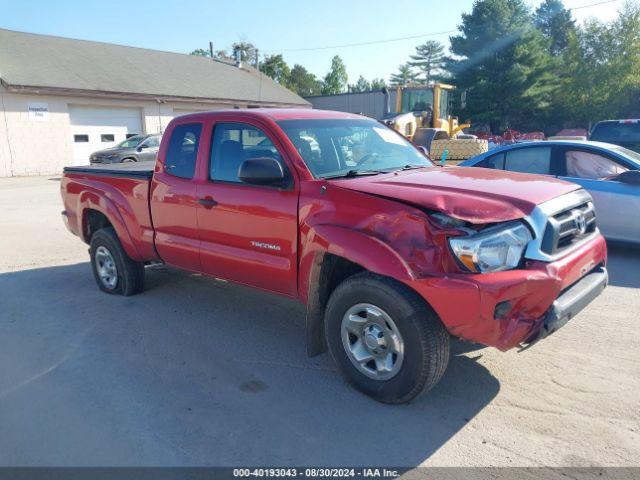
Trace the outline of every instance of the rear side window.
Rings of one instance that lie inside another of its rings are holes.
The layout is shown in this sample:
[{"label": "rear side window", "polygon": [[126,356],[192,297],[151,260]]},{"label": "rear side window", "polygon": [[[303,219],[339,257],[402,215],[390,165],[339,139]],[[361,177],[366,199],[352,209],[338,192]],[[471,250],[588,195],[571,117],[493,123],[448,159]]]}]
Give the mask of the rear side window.
[{"label": "rear side window", "polygon": [[251,125],[240,123],[218,123],[215,127],[211,147],[210,170],[210,179],[220,181],[242,183],[238,176],[239,169],[244,160],[252,158],[265,157],[273,158],[280,162],[286,173],[286,168],[277,149],[263,131]]},{"label": "rear side window", "polygon": [[514,172],[551,175],[551,147],[535,147],[533,148],[522,148],[506,152],[505,165],[505,169]]},{"label": "rear side window", "polygon": [[176,126],[171,135],[165,161],[165,166],[166,172],[174,176],[182,178],[193,178],[195,170],[196,161],[202,125],[199,123],[185,124]]},{"label": "rear side window", "polygon": [[477,163],[475,166],[478,167],[493,169],[497,169],[501,170],[504,169],[504,162],[505,156],[503,152],[499,154],[493,155]]}]

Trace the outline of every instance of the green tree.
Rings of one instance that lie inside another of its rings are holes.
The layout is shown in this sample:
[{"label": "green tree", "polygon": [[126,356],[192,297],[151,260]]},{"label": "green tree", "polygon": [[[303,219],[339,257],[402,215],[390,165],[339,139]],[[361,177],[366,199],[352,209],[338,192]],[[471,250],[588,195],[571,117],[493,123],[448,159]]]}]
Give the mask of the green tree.
[{"label": "green tree", "polygon": [[260,71],[270,77],[281,85],[287,86],[290,80],[291,70],[281,54],[267,55],[264,60],[260,65]]},{"label": "green tree", "polygon": [[640,114],[640,5],[626,4],[621,11],[617,19],[609,23],[604,23],[593,19],[587,22],[568,37],[568,43],[562,57],[563,65],[560,87],[555,97],[555,103],[561,126],[577,126],[588,127],[591,123],[607,118],[623,118]]},{"label": "green tree", "polygon": [[551,54],[555,56],[560,55],[568,45],[570,35],[575,33],[576,29],[576,25],[571,15],[571,11],[565,8],[561,0],[544,0],[536,10],[534,17],[535,26],[541,31],[543,35],[549,39],[549,49]]},{"label": "green tree", "polygon": [[211,51],[199,48],[194,50],[189,54],[195,56],[210,57],[210,52]]},{"label": "green tree", "polygon": [[375,78],[371,80],[370,85],[371,90],[378,91],[376,90],[381,90],[386,87],[386,83],[384,79],[382,78]]},{"label": "green tree", "polygon": [[547,41],[538,30],[534,28],[532,14],[522,0],[475,0],[471,14],[462,14],[462,23],[459,27],[460,34],[450,38],[452,52],[456,57],[450,67],[455,78],[455,84],[461,89],[466,91],[466,105],[461,113],[466,118],[489,124],[493,132],[502,131],[506,126],[521,129],[542,128],[544,115],[550,104],[552,94],[557,85]]},{"label": "green tree", "polygon": [[242,42],[237,42],[232,45],[232,51],[235,53],[239,49],[241,56],[241,60],[244,62],[249,62],[253,63],[255,61],[257,53],[256,48],[251,42],[240,41]]},{"label": "green tree", "polygon": [[342,93],[346,90],[348,83],[348,77],[344,63],[340,56],[336,55],[332,59],[330,71],[325,76],[323,80],[322,94],[335,94]]},{"label": "green tree", "polygon": [[349,90],[352,92],[362,92],[369,91],[371,90],[371,86],[370,82],[365,79],[362,75],[360,75],[356,83],[352,85],[349,86]]},{"label": "green tree", "polygon": [[437,80],[437,77],[441,74],[444,63],[444,48],[442,44],[436,41],[430,40],[416,47],[416,53],[410,56],[411,60],[409,65],[418,69],[422,77],[421,80],[427,83]]},{"label": "green tree", "polygon": [[291,70],[288,85],[289,88],[301,96],[311,96],[320,94],[322,87],[322,82],[318,80],[315,75],[309,72],[302,66],[296,63]]},{"label": "green tree", "polygon": [[405,63],[398,67],[398,73],[392,74],[390,77],[390,82],[392,86],[404,86],[410,83],[415,82],[417,78],[417,74],[413,70],[409,63]]},{"label": "green tree", "polygon": [[[189,53],[190,55],[206,57],[211,57],[209,49],[204,49],[198,48]],[[232,58],[228,55],[226,50],[218,50],[214,52],[214,58],[226,60],[230,60]]]}]

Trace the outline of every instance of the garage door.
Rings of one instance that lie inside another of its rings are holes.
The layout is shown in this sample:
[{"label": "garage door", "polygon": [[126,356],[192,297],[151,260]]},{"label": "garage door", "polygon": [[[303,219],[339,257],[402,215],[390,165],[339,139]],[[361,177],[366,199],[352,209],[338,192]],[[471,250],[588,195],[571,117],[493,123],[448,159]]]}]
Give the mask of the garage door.
[{"label": "garage door", "polygon": [[69,110],[73,147],[73,165],[88,165],[90,153],[114,146],[132,135],[143,133],[141,122],[141,110],[137,108],[109,107],[81,106],[70,106]]}]

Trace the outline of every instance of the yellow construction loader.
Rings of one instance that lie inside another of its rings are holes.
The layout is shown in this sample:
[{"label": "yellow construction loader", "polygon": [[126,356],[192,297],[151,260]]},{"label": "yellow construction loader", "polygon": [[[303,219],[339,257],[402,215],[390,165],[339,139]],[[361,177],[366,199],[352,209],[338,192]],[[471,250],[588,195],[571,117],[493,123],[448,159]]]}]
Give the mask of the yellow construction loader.
[{"label": "yellow construction loader", "polygon": [[458,118],[450,115],[450,92],[455,88],[451,85],[440,83],[433,83],[426,86],[412,86],[398,87],[395,92],[395,112],[391,113],[391,94],[387,98],[387,113],[383,120],[386,124],[408,138],[415,144],[426,148],[433,160],[441,159],[446,149],[446,160],[454,164],[484,152],[488,151],[488,142],[462,132],[463,128],[468,128],[470,124],[458,124]]}]

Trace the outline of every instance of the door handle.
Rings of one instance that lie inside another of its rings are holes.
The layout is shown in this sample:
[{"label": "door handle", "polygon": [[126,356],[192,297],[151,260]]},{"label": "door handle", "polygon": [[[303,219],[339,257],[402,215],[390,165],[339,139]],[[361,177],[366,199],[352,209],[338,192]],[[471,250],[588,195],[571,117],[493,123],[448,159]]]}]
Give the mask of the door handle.
[{"label": "door handle", "polygon": [[202,205],[206,208],[211,208],[218,205],[218,202],[217,202],[211,198],[200,198],[202,199],[198,199],[198,203]]}]

